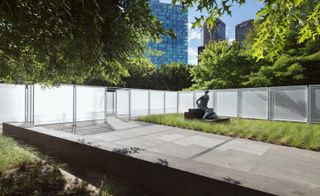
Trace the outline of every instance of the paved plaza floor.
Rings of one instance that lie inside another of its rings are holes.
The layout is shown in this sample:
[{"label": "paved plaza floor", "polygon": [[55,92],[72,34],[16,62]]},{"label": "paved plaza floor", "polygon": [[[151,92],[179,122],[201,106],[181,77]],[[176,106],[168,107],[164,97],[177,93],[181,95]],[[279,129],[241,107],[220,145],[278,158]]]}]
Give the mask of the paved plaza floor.
[{"label": "paved plaza floor", "polygon": [[246,187],[278,195],[320,195],[320,152],[311,151],[243,139],[211,134],[167,126],[145,123],[134,121],[125,121],[117,118],[109,117],[107,126],[104,122],[79,122],[76,129],[67,124],[63,125],[56,124],[32,127],[28,128],[35,131],[97,147],[105,150],[117,152],[126,155],[185,171],[224,181]]}]

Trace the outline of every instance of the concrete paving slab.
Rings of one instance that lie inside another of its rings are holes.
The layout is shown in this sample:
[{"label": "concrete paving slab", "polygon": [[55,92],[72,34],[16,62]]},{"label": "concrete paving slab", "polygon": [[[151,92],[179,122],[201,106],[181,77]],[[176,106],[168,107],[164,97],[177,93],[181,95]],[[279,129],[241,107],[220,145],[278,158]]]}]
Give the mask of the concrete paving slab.
[{"label": "concrete paving slab", "polygon": [[168,134],[163,134],[159,137],[157,138],[160,140],[168,142],[173,141],[179,139],[185,138],[187,136],[180,134],[170,133]]},{"label": "concrete paving slab", "polygon": [[180,140],[175,141],[174,143],[177,144],[184,146],[188,146],[193,145],[201,146],[203,147],[210,148],[219,144],[225,141],[225,140],[220,139],[210,138],[203,136],[198,135],[194,135]]},{"label": "concrete paving slab", "polygon": [[251,154],[260,156],[264,154],[270,147],[271,146],[261,142],[253,142],[249,140],[241,139],[235,139],[237,140],[233,140],[215,149],[217,150],[225,152],[229,150],[234,150],[240,152],[249,153]]},{"label": "concrete paving slab", "polygon": [[143,126],[138,123],[134,122],[125,122],[123,123],[111,124],[112,127],[117,130],[126,129],[134,128]]},{"label": "concrete paving slab", "polygon": [[284,150],[286,149],[272,148],[267,152],[263,158],[259,160],[254,170],[253,168],[254,173],[265,176],[273,176],[280,179],[292,181],[299,183],[307,183],[314,188],[319,187],[320,178],[320,174],[319,165],[316,165],[316,163],[320,163],[320,153],[310,152],[303,150],[295,149],[295,153],[290,149]]},{"label": "concrete paving slab", "polygon": [[165,144],[152,148],[148,149],[148,151],[169,155],[180,158],[185,159],[186,159],[193,156],[198,154],[208,149],[208,148],[196,145],[184,146],[178,144],[172,143],[165,143]]},{"label": "concrete paving slab", "polygon": [[194,160],[217,166],[219,166],[223,165],[224,167],[233,169],[241,171],[246,171],[246,172],[250,171],[250,169],[254,167],[259,158],[260,157],[249,153],[233,150],[229,150],[225,152],[220,151],[216,150],[211,150],[213,151],[207,152],[207,153],[195,158]]}]

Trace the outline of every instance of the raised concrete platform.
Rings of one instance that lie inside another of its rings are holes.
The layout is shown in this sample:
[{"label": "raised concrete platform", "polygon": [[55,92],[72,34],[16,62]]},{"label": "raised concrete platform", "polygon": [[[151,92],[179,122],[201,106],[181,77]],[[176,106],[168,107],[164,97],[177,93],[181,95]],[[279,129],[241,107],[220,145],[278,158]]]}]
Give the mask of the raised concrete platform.
[{"label": "raised concrete platform", "polygon": [[40,147],[54,155],[81,166],[110,174],[131,182],[154,195],[175,195],[179,194],[190,195],[266,195],[270,194],[279,195],[311,195],[318,196],[320,192],[320,153],[248,140],[198,132],[179,128],[136,122],[124,122],[118,119],[109,118],[109,121],[113,129],[102,123],[83,122],[75,131],[71,126],[50,125],[34,127],[27,127],[22,124],[4,124],[3,133],[22,139]]}]

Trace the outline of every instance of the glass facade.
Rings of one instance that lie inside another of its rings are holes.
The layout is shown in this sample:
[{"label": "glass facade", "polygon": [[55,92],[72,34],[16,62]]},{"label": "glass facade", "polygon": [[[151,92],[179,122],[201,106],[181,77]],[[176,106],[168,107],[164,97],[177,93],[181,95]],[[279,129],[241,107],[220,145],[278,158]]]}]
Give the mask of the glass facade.
[{"label": "glass facade", "polygon": [[204,36],[202,38],[203,42],[203,46],[205,46],[211,41],[222,41],[226,39],[226,26],[224,22],[222,20],[218,19],[217,18],[216,24],[212,29],[208,29],[208,28],[205,23],[203,26],[203,35],[200,36]]},{"label": "glass facade", "polygon": [[149,49],[161,51],[162,55],[160,56],[148,56],[153,63],[158,66],[164,64],[168,64],[172,62],[178,62],[188,64],[188,31],[187,27],[188,19],[188,11],[183,11],[181,6],[164,3],[159,2],[159,0],[150,0],[150,7],[154,15],[158,17],[161,22],[162,22],[165,29],[170,29],[174,30],[176,34],[176,38],[172,38],[169,36],[162,36],[162,40],[160,43],[150,42],[148,44]]},{"label": "glass facade", "polygon": [[241,23],[237,25],[236,24],[235,31],[235,37],[236,41],[240,41],[240,42],[244,40],[245,38],[247,33],[253,28],[253,24],[254,20],[252,19],[250,20],[248,20]]}]

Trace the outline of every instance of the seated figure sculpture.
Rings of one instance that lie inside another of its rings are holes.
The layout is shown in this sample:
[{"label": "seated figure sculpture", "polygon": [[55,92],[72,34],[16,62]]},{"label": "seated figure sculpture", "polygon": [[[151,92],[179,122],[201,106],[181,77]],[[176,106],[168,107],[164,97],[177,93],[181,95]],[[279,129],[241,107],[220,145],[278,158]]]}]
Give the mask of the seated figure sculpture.
[{"label": "seated figure sculpture", "polygon": [[196,103],[198,107],[198,108],[202,110],[204,114],[202,118],[205,119],[217,119],[218,117],[216,113],[215,113],[213,108],[208,108],[208,104],[209,98],[208,94],[209,92],[210,91],[206,90],[204,95],[197,99]]}]

